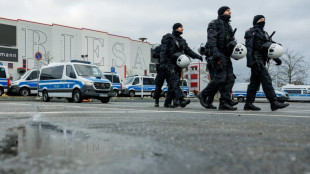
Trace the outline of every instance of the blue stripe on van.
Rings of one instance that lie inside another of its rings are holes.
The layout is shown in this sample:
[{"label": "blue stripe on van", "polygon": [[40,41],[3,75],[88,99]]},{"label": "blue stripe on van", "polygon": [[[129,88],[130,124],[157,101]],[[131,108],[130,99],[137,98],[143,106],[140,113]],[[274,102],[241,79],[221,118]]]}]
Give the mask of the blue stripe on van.
[{"label": "blue stripe on van", "polygon": [[1,86],[8,86],[7,79],[8,78],[0,78],[0,82]]}]

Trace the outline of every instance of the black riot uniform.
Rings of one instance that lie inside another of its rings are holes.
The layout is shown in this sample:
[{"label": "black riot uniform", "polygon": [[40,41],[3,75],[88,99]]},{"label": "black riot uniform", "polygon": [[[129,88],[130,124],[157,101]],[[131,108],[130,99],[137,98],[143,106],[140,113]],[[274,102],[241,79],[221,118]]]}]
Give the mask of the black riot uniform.
[{"label": "black riot uniform", "polygon": [[213,79],[211,76],[211,81],[205,89],[201,92],[200,101],[201,105],[207,108],[208,106],[205,99],[213,95],[213,96],[219,91],[221,95],[219,109],[224,110],[235,110],[238,109],[232,106],[238,103],[231,101],[231,91],[235,81],[235,76],[233,73],[233,69],[232,64],[229,53],[228,54],[227,47],[228,43],[234,40],[233,32],[232,28],[229,23],[230,21],[230,15],[222,15],[229,7],[224,6],[219,9],[218,14],[218,19],[214,20],[209,23],[208,30],[208,43],[210,47],[211,51],[213,55],[212,62],[212,66],[214,70]]},{"label": "black riot uniform", "polygon": [[165,60],[167,64],[164,64],[160,63],[160,66],[166,66],[168,70],[168,76],[167,80],[168,84],[168,91],[165,102],[164,106],[166,107],[170,107],[171,105],[172,99],[176,98],[181,106],[181,107],[185,107],[186,105],[190,103],[190,100],[185,100],[182,91],[179,86],[180,82],[181,68],[176,65],[176,63],[177,57],[173,55],[176,53],[183,53],[193,58],[196,58],[202,60],[202,57],[191,50],[185,40],[181,36],[182,32],[177,31],[176,29],[183,26],[179,23],[175,23],[173,27],[173,31],[172,34],[167,34],[163,37],[161,42],[162,46],[161,47],[160,60]]},{"label": "black riot uniform", "polygon": [[[285,104],[277,102],[277,97],[273,87],[271,78],[265,66],[267,61],[269,61],[267,57],[262,54],[262,45],[270,40],[268,33],[264,31],[265,21],[261,22],[257,22],[261,19],[266,17],[262,15],[258,15],[254,17],[253,24],[254,27],[249,29],[245,34],[246,45],[247,49],[247,65],[251,70],[250,84],[248,86],[246,99],[246,103],[243,110],[259,110],[261,109],[253,105],[254,100],[255,102],[256,93],[258,90],[261,83],[264,92],[267,98],[271,104],[271,109],[274,110],[286,107],[289,104]],[[282,61],[278,58],[273,60],[278,64],[276,65],[281,65]]]}]

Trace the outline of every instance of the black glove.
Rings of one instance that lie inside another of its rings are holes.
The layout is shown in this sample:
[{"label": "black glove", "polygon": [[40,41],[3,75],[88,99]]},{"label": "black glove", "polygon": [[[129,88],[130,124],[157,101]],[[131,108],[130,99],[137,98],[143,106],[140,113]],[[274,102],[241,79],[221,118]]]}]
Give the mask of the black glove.
[{"label": "black glove", "polygon": [[273,60],[275,61],[277,66],[281,65],[282,63],[281,59],[277,58]]}]

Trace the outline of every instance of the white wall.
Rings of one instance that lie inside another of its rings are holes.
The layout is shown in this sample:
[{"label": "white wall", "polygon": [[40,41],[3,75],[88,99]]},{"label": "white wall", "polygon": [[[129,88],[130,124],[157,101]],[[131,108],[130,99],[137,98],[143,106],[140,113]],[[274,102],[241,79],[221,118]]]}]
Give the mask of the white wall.
[{"label": "white wall", "polygon": [[13,20],[2,18],[0,18],[0,23],[17,26],[17,40],[18,58],[18,62],[12,62],[2,61],[5,66],[8,63],[13,63],[14,68],[9,70],[10,73],[14,81],[22,75],[17,72],[17,68],[22,66],[22,60],[27,58],[28,66],[31,69],[35,67],[35,63],[34,54],[39,51],[43,54],[43,63],[46,63],[46,55],[48,51],[52,58],[51,62],[65,62],[74,59],[82,60],[81,55],[89,55],[84,60],[88,60],[99,66],[102,71],[110,71],[112,66],[116,67],[116,71],[120,76],[122,80],[124,77],[124,68],[126,65],[127,71],[127,76],[136,74],[143,75],[146,69],[149,75],[150,54],[151,44],[131,39],[127,37],[113,35],[106,32],[87,29],[76,28],[54,24],[50,25],[33,22],[22,20]]}]

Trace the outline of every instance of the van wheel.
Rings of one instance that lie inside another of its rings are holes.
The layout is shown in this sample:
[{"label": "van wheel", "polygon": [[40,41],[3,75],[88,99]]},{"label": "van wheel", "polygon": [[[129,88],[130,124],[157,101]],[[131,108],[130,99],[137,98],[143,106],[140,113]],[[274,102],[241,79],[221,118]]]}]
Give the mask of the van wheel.
[{"label": "van wheel", "polygon": [[73,103],[73,99],[71,98],[67,98],[67,100],[69,103]]},{"label": "van wheel", "polygon": [[114,97],[118,97],[119,95],[119,94],[118,90],[113,90],[113,95]]},{"label": "van wheel", "polygon": [[129,94],[130,97],[135,97],[135,92],[134,91],[130,91]]},{"label": "van wheel", "polygon": [[81,103],[83,99],[81,94],[80,90],[76,89],[77,90],[74,90],[72,95],[73,101],[73,102],[77,103]]},{"label": "van wheel", "polygon": [[45,89],[45,91],[43,91],[43,101],[45,102],[49,102],[50,100],[50,96],[49,98],[48,93]]},{"label": "van wheel", "polygon": [[29,96],[30,94],[30,90],[27,88],[22,88],[20,91],[20,95],[23,96]]},{"label": "van wheel", "polygon": [[246,100],[242,97],[238,97],[238,102],[244,102]]},{"label": "van wheel", "polygon": [[187,98],[187,92],[183,92],[185,98]]},{"label": "van wheel", "polygon": [[108,103],[110,99],[110,97],[104,97],[106,98],[102,98],[100,99],[102,103]]},{"label": "van wheel", "polygon": [[0,89],[0,95],[1,97],[4,93],[4,91],[1,87]]}]

